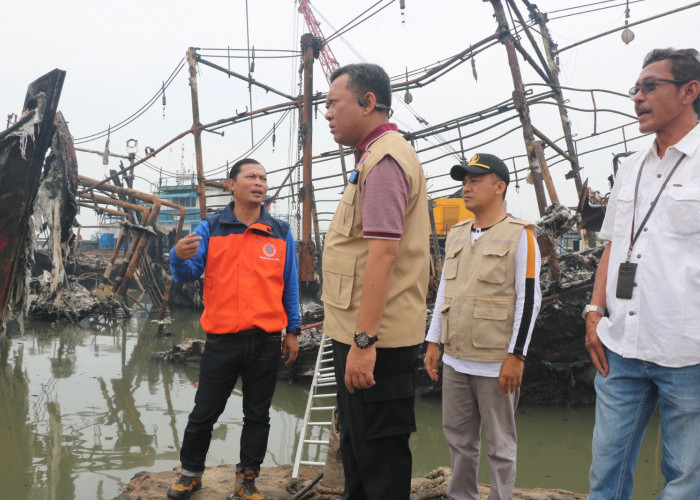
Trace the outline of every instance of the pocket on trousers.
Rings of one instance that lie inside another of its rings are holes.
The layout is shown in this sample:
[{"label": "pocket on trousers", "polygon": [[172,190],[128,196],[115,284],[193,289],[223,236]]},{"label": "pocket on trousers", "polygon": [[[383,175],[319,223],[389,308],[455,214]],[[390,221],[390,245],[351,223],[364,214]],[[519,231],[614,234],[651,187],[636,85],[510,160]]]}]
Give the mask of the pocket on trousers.
[{"label": "pocket on trousers", "polygon": [[375,439],[414,432],[416,429],[414,407],[414,398],[415,382],[413,373],[402,374],[378,379],[376,385],[369,389],[364,390],[366,438]]}]

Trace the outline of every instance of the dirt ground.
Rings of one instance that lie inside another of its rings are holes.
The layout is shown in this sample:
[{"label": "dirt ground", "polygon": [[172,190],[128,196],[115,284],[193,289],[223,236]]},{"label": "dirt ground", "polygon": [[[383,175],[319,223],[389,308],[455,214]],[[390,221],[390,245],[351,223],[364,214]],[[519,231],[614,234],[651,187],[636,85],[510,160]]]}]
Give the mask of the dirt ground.
[{"label": "dirt ground", "polygon": [[[300,476],[296,488],[291,488],[292,465],[280,466],[282,467],[263,468],[256,484],[265,495],[267,500],[339,500],[341,491],[323,486],[323,480],[315,484],[314,480],[321,474],[321,469],[305,467],[300,470]],[[137,500],[164,499],[169,486],[178,476],[179,468],[171,471],[159,472],[144,472],[137,474],[119,496],[113,500]],[[235,465],[221,465],[207,468],[204,474],[202,489],[191,496],[191,500],[225,500],[233,491],[233,481],[235,474]],[[451,476],[450,468],[440,467],[423,478],[413,478],[411,500],[446,499],[444,492]],[[512,499],[525,500],[582,500],[588,496],[563,490],[525,489],[515,489]],[[481,499],[486,500],[489,492],[488,485],[479,484]],[[310,486],[307,493],[301,491]]]}]

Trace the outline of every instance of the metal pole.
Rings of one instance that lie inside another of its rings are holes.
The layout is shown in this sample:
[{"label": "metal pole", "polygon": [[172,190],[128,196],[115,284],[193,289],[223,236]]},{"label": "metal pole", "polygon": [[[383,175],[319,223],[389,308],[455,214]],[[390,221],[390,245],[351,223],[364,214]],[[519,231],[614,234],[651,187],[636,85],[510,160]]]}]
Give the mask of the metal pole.
[{"label": "metal pole", "polygon": [[318,53],[319,42],[310,33],[301,36],[301,47],[303,55],[303,101],[301,117],[301,136],[303,140],[303,185],[302,236],[299,251],[300,282],[314,282],[314,261],[311,246],[311,238],[312,182],[312,153],[313,69],[314,58]]},{"label": "metal pole", "polygon": [[540,31],[553,85],[552,89],[554,93],[558,108],[568,154],[568,159],[571,165],[571,171],[566,178],[573,177],[577,191],[580,195],[582,188],[582,183],[580,175],[580,167],[572,135],[571,125],[565,105],[559,77],[559,66],[554,55],[555,45],[548,30],[546,18],[537,8],[528,2],[525,2],[532,18],[538,24]]},{"label": "metal pole", "polygon": [[191,89],[191,94],[193,123],[192,132],[194,137],[197,173],[197,192],[200,210],[200,219],[205,219],[207,214],[206,207],[202,150],[201,137],[201,124],[199,114],[196,66],[195,49],[190,47],[187,52],[187,58],[189,70],[189,82]]},{"label": "metal pole", "polygon": [[498,26],[498,32],[501,42],[505,45],[514,87],[513,100],[515,107],[519,113],[527,154],[540,215],[544,215],[547,204],[544,191],[543,180],[547,183],[550,199],[554,203],[559,201],[548,171],[541,146],[534,138],[528,107],[525,99],[524,88],[513,38],[509,31],[508,25],[503,6],[500,0],[490,0],[493,6]]}]

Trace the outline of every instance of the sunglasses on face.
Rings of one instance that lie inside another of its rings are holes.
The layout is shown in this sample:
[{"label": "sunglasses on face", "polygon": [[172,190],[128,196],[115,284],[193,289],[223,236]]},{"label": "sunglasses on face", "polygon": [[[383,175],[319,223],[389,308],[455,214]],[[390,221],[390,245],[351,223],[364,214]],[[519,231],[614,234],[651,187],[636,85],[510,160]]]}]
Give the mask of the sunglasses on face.
[{"label": "sunglasses on face", "polygon": [[655,91],[658,85],[662,82],[668,82],[680,85],[690,82],[672,79],[656,78],[651,78],[642,82],[641,84],[631,87],[628,92],[631,99],[635,99],[634,98],[640,90],[644,95],[646,95]]}]

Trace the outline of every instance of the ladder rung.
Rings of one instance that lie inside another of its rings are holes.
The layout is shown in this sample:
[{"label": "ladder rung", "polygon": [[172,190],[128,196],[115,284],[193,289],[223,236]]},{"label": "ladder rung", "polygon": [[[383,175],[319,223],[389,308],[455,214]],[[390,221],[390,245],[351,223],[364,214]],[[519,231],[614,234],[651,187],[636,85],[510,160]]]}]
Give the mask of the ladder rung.
[{"label": "ladder rung", "polygon": [[336,407],[334,406],[326,406],[322,407],[314,407],[310,408],[311,411],[330,410],[332,410]]},{"label": "ladder rung", "polygon": [[304,440],[304,443],[309,444],[328,445],[330,441],[326,440]]},{"label": "ladder rung", "polygon": [[328,421],[323,421],[313,422],[311,421],[307,423],[307,425],[312,426],[330,426],[332,422]]},{"label": "ladder rung", "polygon": [[301,461],[299,462],[301,465],[314,466],[325,466],[325,462],[321,462],[305,461]]},{"label": "ladder rung", "polygon": [[312,396],[313,398],[332,397],[336,397],[337,394],[335,393],[329,393],[325,394],[316,394]]}]

